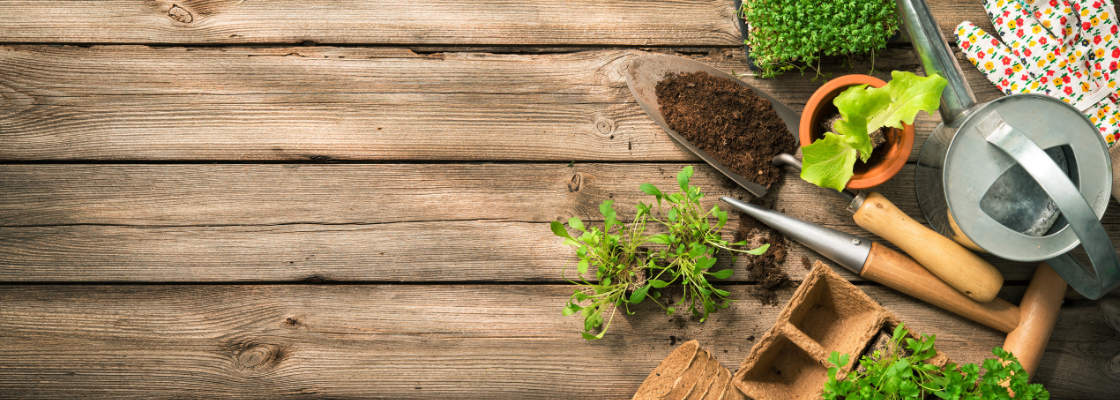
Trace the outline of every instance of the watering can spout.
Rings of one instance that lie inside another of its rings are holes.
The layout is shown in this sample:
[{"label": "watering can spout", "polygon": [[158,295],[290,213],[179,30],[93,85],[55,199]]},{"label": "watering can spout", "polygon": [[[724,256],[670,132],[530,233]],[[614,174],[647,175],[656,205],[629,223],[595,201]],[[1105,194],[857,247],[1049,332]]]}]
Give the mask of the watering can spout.
[{"label": "watering can spout", "polygon": [[948,84],[943,93],[939,110],[944,124],[950,127],[958,127],[964,115],[977,105],[977,101],[964,77],[960,66],[941,30],[934,19],[925,0],[897,0],[904,21],[912,43],[918,55],[927,75],[938,74],[947,80]]}]

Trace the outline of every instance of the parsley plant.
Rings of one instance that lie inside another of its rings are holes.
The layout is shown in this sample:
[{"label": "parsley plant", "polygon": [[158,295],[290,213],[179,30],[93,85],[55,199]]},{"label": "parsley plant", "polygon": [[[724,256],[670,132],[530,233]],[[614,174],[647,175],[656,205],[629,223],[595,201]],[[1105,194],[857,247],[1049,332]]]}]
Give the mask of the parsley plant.
[{"label": "parsley plant", "polygon": [[[906,337],[907,331],[902,323],[896,328],[886,349],[875,351],[871,357],[864,356],[859,363],[867,371],[860,373],[852,371],[845,377],[837,377],[839,370],[849,362],[849,356],[833,351],[828,360],[833,366],[828,369],[828,380],[824,386],[823,399],[925,399],[932,395],[940,399],[952,400],[997,399],[1049,399],[1049,393],[1039,384],[1028,384],[1029,378],[1015,357],[997,346],[992,352],[999,358],[985,360],[982,364],[985,374],[980,377],[980,367],[975,364],[958,365],[950,363],[943,370],[924,361],[935,355],[934,344],[935,336],[923,335],[917,340]],[[902,344],[913,354],[906,355]]]}]

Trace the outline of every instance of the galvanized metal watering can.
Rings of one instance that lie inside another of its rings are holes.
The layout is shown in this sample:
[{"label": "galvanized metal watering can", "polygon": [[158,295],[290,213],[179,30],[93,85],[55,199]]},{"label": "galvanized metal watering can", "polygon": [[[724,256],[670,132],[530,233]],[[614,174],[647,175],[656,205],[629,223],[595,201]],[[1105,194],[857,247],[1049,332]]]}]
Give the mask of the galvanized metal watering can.
[{"label": "galvanized metal watering can", "polygon": [[[1077,108],[1055,98],[1032,94],[1014,94],[983,104],[978,104],[955,58],[924,0],[898,0],[912,42],[928,75],[938,74],[948,80],[939,111],[943,121],[934,131],[921,149],[916,171],[916,188],[920,209],[934,229],[968,247],[1014,261],[1045,261],[1072,287],[1087,298],[1097,299],[1120,285],[1120,260],[1100,221],[1110,197],[1112,173],[1107,145],[1094,126]],[[1093,264],[1091,270],[1068,253],[1080,244]]]}]

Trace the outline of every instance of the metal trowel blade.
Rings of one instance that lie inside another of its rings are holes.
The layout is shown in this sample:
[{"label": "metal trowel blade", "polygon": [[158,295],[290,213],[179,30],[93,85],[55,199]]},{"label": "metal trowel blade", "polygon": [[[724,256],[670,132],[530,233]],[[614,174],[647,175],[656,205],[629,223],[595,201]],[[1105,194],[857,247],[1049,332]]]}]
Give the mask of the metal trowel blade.
[{"label": "metal trowel blade", "polygon": [[659,54],[645,54],[635,58],[629,65],[626,77],[628,87],[643,110],[677,142],[754,195],[760,197],[766,195],[766,188],[731,171],[705,152],[695,146],[678,133],[670,128],[661,113],[657,100],[656,84],[672,73],[682,74],[702,71],[714,76],[730,79],[740,85],[752,90],[754,94],[769,101],[776,112],[786,125],[793,136],[795,145],[797,145],[800,116],[798,113],[765,92],[749,85],[734,77],[705,64],[682,57]]},{"label": "metal trowel blade", "polygon": [[[980,209],[996,221],[1013,230],[1032,236],[1042,236],[1053,226],[1060,216],[1059,209],[1037,182],[1029,175],[1021,165],[1015,164],[1001,175],[986,192],[980,202]],[[1045,151],[1068,177],[1069,171],[1068,160],[1063,149],[1059,147],[1053,147]]]}]

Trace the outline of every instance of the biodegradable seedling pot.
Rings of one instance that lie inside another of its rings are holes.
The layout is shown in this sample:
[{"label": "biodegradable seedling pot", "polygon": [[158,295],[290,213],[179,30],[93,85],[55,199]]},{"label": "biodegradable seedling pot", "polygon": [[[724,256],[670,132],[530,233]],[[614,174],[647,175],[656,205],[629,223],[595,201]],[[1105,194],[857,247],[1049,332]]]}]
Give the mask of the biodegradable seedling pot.
[{"label": "biodegradable seedling pot", "polygon": [[[846,186],[848,189],[859,190],[875,187],[885,182],[898,173],[905,164],[912,150],[914,142],[914,126],[905,124],[903,129],[888,129],[885,134],[886,142],[873,150],[871,158],[865,163],[857,159],[854,169],[854,174]],[[802,114],[799,127],[799,138],[801,146],[806,146],[823,137],[826,130],[821,124],[839,111],[832,101],[849,87],[866,84],[875,87],[881,87],[887,84],[882,80],[868,75],[848,75],[831,80],[817,90],[811,97]]]},{"label": "biodegradable seedling pot", "polygon": [[[756,400],[785,399],[820,399],[827,377],[828,357],[832,351],[850,355],[852,360],[840,372],[847,373],[858,364],[858,359],[876,340],[882,330],[891,331],[899,324],[899,320],[851,283],[842,278],[818,260],[814,268],[799,287],[771,330],[756,343],[732,380],[733,385],[748,396]],[[950,359],[939,351],[927,362],[943,368]],[[917,339],[917,334],[911,331],[908,336]]]},{"label": "biodegradable seedling pot", "polygon": [[700,348],[696,340],[690,340],[677,348],[652,371],[634,395],[633,400],[745,400],[744,396],[731,382],[732,376],[729,370],[721,365],[709,352]]}]

